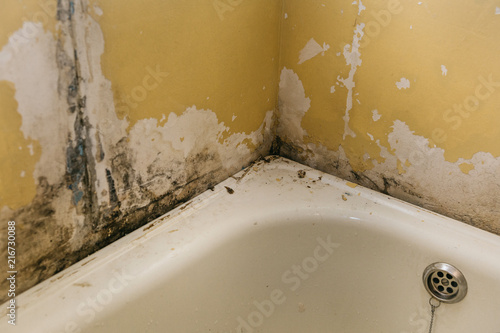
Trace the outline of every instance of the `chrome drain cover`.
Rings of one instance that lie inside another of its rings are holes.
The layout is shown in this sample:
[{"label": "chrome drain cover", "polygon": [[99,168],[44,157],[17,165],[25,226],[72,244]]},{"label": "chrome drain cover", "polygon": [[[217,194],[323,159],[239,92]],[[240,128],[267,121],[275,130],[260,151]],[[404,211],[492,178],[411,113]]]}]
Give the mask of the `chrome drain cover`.
[{"label": "chrome drain cover", "polygon": [[456,303],[462,300],[467,295],[467,282],[463,274],[455,267],[447,263],[438,262],[430,265],[424,270],[423,277],[423,282],[426,289],[432,296],[442,302],[449,303]]}]

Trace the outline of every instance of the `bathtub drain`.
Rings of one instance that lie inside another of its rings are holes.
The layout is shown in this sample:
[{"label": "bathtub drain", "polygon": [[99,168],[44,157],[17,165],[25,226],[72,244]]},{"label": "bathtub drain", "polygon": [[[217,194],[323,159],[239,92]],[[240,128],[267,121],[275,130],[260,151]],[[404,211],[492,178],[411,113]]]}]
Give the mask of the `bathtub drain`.
[{"label": "bathtub drain", "polygon": [[455,267],[447,263],[438,262],[430,265],[424,270],[423,279],[424,286],[431,296],[444,303],[456,303],[462,300],[467,295],[467,282],[463,274]]},{"label": "bathtub drain", "polygon": [[463,274],[455,267],[447,263],[438,262],[430,265],[424,270],[423,277],[424,286],[431,296],[429,303],[431,307],[431,315],[429,327],[429,333],[432,333],[435,313],[436,309],[441,305],[441,302],[448,303],[456,303],[462,300],[467,295],[467,282]]}]

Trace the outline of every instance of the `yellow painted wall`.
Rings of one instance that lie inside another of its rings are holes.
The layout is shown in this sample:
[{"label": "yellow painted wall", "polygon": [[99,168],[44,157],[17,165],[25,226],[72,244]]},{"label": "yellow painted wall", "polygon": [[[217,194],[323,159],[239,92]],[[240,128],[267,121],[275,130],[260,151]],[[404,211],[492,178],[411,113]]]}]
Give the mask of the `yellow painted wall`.
[{"label": "yellow painted wall", "polygon": [[[171,1],[133,2],[125,6],[119,1],[94,1],[92,15],[98,22],[103,32],[105,43],[105,51],[101,59],[104,76],[112,82],[115,105],[120,118],[128,118],[130,128],[139,120],[152,117],[160,120],[165,112],[174,112],[180,116],[188,107],[194,105],[200,109],[209,109],[214,111],[220,121],[230,125],[231,132],[253,132],[260,126],[267,110],[273,110],[276,104],[279,37],[279,15],[281,7],[280,1],[257,0],[219,1],[207,0],[195,1],[171,0]],[[147,78],[150,72],[161,72],[157,79]]]},{"label": "yellow painted wall", "polygon": [[[296,74],[310,103],[310,107],[302,118],[297,119],[306,135],[292,143],[298,150],[288,155],[346,178],[351,178],[367,185],[496,232],[500,230],[493,206],[497,206],[488,196],[499,191],[494,187],[480,188],[477,183],[497,182],[500,178],[488,176],[499,171],[500,141],[500,112],[500,64],[497,60],[500,49],[500,4],[496,1],[405,1],[401,0],[317,1],[286,0],[282,25],[282,49],[280,70]],[[329,49],[300,64],[300,56],[311,37],[320,45],[326,43]],[[353,81],[352,96],[348,96],[349,88],[343,82],[351,73]],[[341,170],[331,164],[344,161],[348,167]],[[360,63],[356,65],[350,64],[353,50]],[[294,135],[285,130],[279,135],[285,139]],[[279,97],[291,94],[284,88]],[[282,77],[282,87],[292,86],[283,81],[286,76]],[[427,184],[430,179],[441,186]],[[410,87],[405,87],[407,78]]]},{"label": "yellow painted wall", "polygon": [[[337,1],[319,1],[307,2],[291,0],[286,2],[287,19],[283,21],[283,43],[282,66],[293,69],[303,82],[307,96],[311,96],[311,108],[302,121],[303,128],[310,134],[308,141],[322,143],[330,149],[337,149],[339,145],[343,146],[354,169],[362,171],[371,167],[371,163],[360,161],[359,157],[368,152],[373,159],[379,159],[380,148],[365,133],[371,134],[390,150],[387,137],[394,120],[403,120],[416,134],[432,140],[432,144],[444,149],[446,161],[455,162],[460,158],[470,158],[479,151],[490,152],[496,157],[500,155],[500,133],[497,129],[500,117],[497,107],[500,103],[500,64],[495,60],[500,50],[500,17],[495,14],[495,1],[441,2],[395,1],[362,1],[366,9],[358,15],[359,5]],[[354,24],[365,23],[364,35],[360,43],[361,65],[355,73],[354,99],[349,125],[356,134],[355,138],[348,136],[343,140],[344,126],[343,118],[348,90],[336,85],[338,76],[347,77],[350,69],[341,53],[344,45],[352,43]],[[321,44],[325,42],[331,46],[324,56],[318,56],[302,64],[297,64],[300,51],[311,37]],[[399,90],[395,84],[403,77],[410,81],[411,88]],[[376,108],[381,116],[380,122],[373,122],[371,112]],[[495,84],[491,92],[483,84],[490,76]],[[442,74],[441,65],[446,66],[447,74]],[[330,93],[330,86],[336,86],[335,93]],[[456,110],[454,105],[459,105],[462,112]],[[479,100],[478,108],[472,104]]]}]

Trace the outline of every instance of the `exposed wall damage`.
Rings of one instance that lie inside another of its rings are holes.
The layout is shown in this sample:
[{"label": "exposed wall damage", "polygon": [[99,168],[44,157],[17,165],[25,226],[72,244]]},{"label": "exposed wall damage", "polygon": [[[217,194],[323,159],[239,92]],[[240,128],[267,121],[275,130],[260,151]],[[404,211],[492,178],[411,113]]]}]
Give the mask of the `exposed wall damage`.
[{"label": "exposed wall damage", "polygon": [[[23,203],[11,204],[2,196],[0,218],[4,221],[15,220],[17,228],[17,271],[22,272],[18,276],[17,292],[21,292],[61,270],[218,183],[260,157],[268,154],[273,136],[274,110],[257,110],[247,107],[253,122],[260,122],[256,130],[245,132],[234,131],[231,125],[220,120],[216,111],[189,106],[180,115],[161,108],[156,112],[163,117],[136,120],[133,124],[123,115],[120,104],[116,104],[112,84],[103,74],[101,58],[105,50],[105,40],[99,24],[88,13],[90,9],[86,1],[64,1],[54,8],[57,28],[54,34],[35,22],[35,35],[28,40],[15,35],[24,33],[23,27],[14,33],[0,52],[0,82],[7,82],[19,107],[13,111],[21,117],[20,131],[28,141],[24,150],[37,158],[33,174],[36,191]],[[165,79],[165,74],[152,66],[152,75],[159,75],[159,80]],[[6,291],[7,279],[1,278],[0,290]],[[6,246],[1,246],[0,256],[6,257]],[[6,234],[6,224],[1,224],[0,231]],[[7,270],[2,261],[2,278]],[[260,87],[273,84],[259,81]],[[1,292],[0,301],[8,294]],[[148,80],[149,87],[155,82]],[[2,236],[0,243],[6,245]]]},{"label": "exposed wall damage", "polygon": [[[420,6],[417,2],[369,1],[348,3],[327,0],[320,6],[313,6],[307,1],[285,0],[283,10],[281,1],[258,0],[243,2],[224,12],[205,1],[195,8],[184,2],[173,12],[163,0],[147,9],[139,2],[122,9],[114,1],[46,1],[42,9],[35,7],[24,24],[13,28],[6,45],[0,45],[0,99],[6,110],[1,119],[9,134],[2,136],[3,156],[0,199],[1,221],[16,220],[18,236],[19,291],[23,291],[214,185],[264,154],[279,154],[376,190],[381,191],[499,234],[500,154],[496,125],[500,117],[495,111],[500,102],[500,69],[475,61],[477,54],[451,52],[457,48],[474,50],[490,60],[500,42],[491,32],[500,30],[489,1],[464,4],[458,19],[436,3]],[[472,26],[467,13],[487,14],[483,24]],[[128,23],[141,10],[149,10],[135,26]],[[470,31],[465,47],[456,31]],[[48,16],[42,23],[35,20],[40,11]],[[190,30],[178,23],[190,17]],[[5,257],[5,247],[0,239],[0,256]],[[464,68],[463,63],[475,64],[474,70]],[[1,274],[0,291],[7,287]],[[483,36],[499,43],[484,43]],[[5,233],[6,224],[0,224],[0,232]],[[233,28],[240,23],[241,27],[236,35]]]},{"label": "exposed wall damage", "polygon": [[[285,6],[286,13],[306,12],[313,22],[289,14],[282,32],[286,50],[282,56],[279,98],[280,123],[278,127],[280,154],[332,174],[454,218],[500,235],[500,206],[497,199],[500,195],[500,161],[498,145],[489,144],[500,139],[498,130],[487,124],[498,117],[500,68],[492,62],[472,66],[474,59],[493,57],[494,52],[476,35],[466,42],[458,39],[458,31],[451,32],[439,28],[454,23],[460,31],[476,31],[498,41],[498,35],[494,33],[500,24],[491,11],[492,1],[465,5],[456,9],[461,15],[448,15],[445,4],[428,4],[425,10],[418,8],[419,3],[392,0],[383,2],[363,1],[363,11],[356,1],[350,4],[327,1],[323,7],[313,8],[297,1],[288,1]],[[292,59],[302,54],[302,39],[328,35],[322,39],[331,45],[338,45],[335,58],[328,54],[297,65]],[[482,25],[474,28],[466,18],[485,12]],[[467,46],[475,48],[475,53],[458,52]],[[458,57],[461,62],[449,66],[450,59]],[[426,54],[423,61],[416,55],[420,52]],[[354,29],[354,37],[348,33]]]}]

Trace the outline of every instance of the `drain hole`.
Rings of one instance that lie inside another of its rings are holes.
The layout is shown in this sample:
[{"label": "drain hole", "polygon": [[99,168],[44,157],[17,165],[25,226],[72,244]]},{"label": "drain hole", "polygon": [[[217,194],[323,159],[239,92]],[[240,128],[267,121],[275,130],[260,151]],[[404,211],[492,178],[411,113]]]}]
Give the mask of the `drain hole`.
[{"label": "drain hole", "polygon": [[467,282],[461,272],[451,264],[437,262],[430,265],[424,270],[423,279],[424,285],[428,292],[436,299],[442,302],[449,303],[456,303],[463,299],[467,293]]}]

